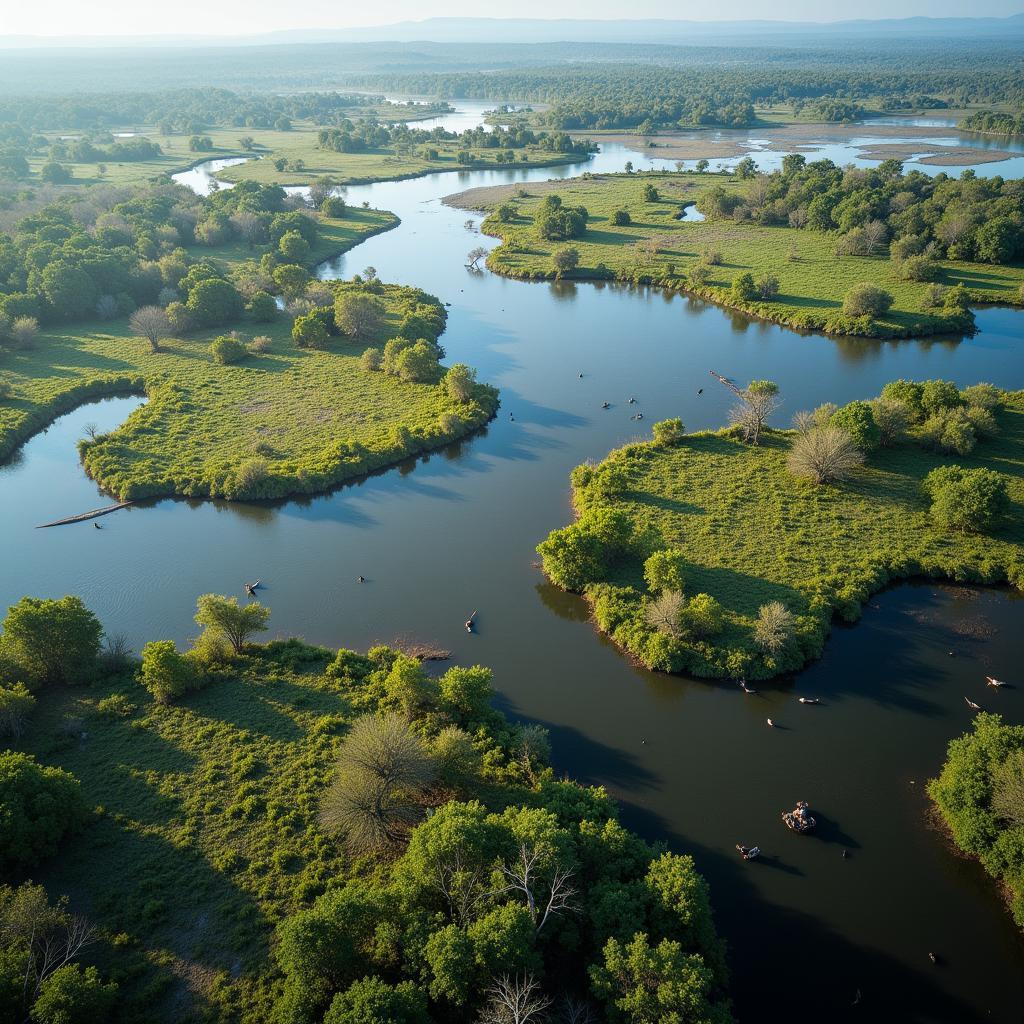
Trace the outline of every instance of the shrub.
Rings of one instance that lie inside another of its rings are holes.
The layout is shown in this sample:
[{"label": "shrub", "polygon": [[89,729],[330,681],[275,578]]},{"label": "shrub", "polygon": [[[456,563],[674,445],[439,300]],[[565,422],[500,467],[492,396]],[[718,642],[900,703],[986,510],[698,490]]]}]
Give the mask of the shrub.
[{"label": "shrub", "polygon": [[643,187],[641,193],[642,199],[646,202],[656,202],[659,198],[659,194],[655,186],[648,182]]},{"label": "shrub", "polygon": [[954,315],[962,314],[968,311],[970,303],[970,294],[967,288],[961,283],[947,290],[943,298],[943,310]]},{"label": "shrub", "polygon": [[751,273],[745,272],[736,277],[733,281],[730,290],[730,296],[733,301],[740,302],[745,302],[754,300],[757,296],[757,290],[754,279]]},{"label": "shrub", "polygon": [[293,230],[284,233],[280,238],[278,244],[278,250],[282,258],[289,263],[300,264],[307,262],[310,256],[310,245],[299,231]]},{"label": "shrub", "polygon": [[85,820],[86,811],[78,781],[73,775],[60,769],[39,764],[29,755],[7,751],[0,754],[0,871],[17,870],[33,866],[37,861],[54,853],[60,841],[68,831],[75,829]]},{"label": "shrub", "polygon": [[249,351],[255,354],[264,354],[272,350],[272,339],[266,335],[258,335],[253,338],[249,344]]},{"label": "shrub", "polygon": [[360,364],[363,369],[369,371],[379,371],[382,367],[382,351],[378,348],[372,347],[365,350],[360,358]]},{"label": "shrub", "polygon": [[94,670],[103,632],[98,620],[77,597],[67,596],[57,600],[26,597],[10,607],[3,624],[3,634],[0,638],[0,655],[14,665],[24,680],[33,688],[44,684],[81,682]]},{"label": "shrub", "polygon": [[18,738],[24,733],[28,718],[35,704],[35,699],[25,685],[21,683],[15,683],[11,688],[0,687],[0,737]]},{"label": "shrub", "polygon": [[867,282],[863,282],[854,285],[846,294],[843,305],[843,312],[850,316],[875,318],[883,316],[892,307],[893,297],[889,293],[876,285]]},{"label": "shrub", "polygon": [[473,395],[476,378],[476,371],[465,364],[459,363],[453,365],[446,373],[442,379],[442,385],[450,400],[461,403],[469,401]]},{"label": "shrub", "polygon": [[16,350],[27,350],[33,348],[39,333],[39,323],[35,317],[27,316],[19,316],[14,319],[9,330],[9,346]]},{"label": "shrub", "polygon": [[321,213],[326,217],[334,219],[340,219],[344,217],[347,211],[346,203],[343,197],[332,195],[323,200],[320,206]]},{"label": "shrub", "polygon": [[932,501],[930,513],[933,520],[940,528],[967,532],[986,532],[997,526],[1009,512],[1010,504],[1005,476],[988,469],[967,469],[954,465],[940,467],[930,472],[923,481],[922,490]]},{"label": "shrub", "polygon": [[765,275],[757,279],[755,287],[756,287],[757,297],[764,301],[773,301],[777,296],[780,289],[780,283],[778,278],[773,275]]},{"label": "shrub", "polygon": [[247,306],[247,311],[251,319],[258,323],[273,322],[276,318],[279,311],[276,301],[272,295],[268,292],[261,290],[252,295]]},{"label": "shrub", "polygon": [[777,654],[789,644],[795,633],[795,620],[793,615],[780,601],[772,601],[760,607],[754,630],[753,638],[756,645],[767,654]]},{"label": "shrub", "polygon": [[903,260],[895,262],[894,267],[896,275],[900,280],[920,282],[934,282],[940,276],[942,268],[938,262],[925,255],[913,255]]},{"label": "shrub", "polygon": [[661,446],[673,446],[679,444],[685,436],[685,428],[681,419],[677,417],[657,422],[653,425],[652,432],[654,443]]},{"label": "shrub", "polygon": [[241,654],[244,646],[254,634],[266,630],[271,610],[257,602],[252,602],[240,607],[236,598],[207,594],[198,597],[195,621],[229,643],[235,654]]},{"label": "shrub", "polygon": [[338,330],[356,341],[365,340],[382,329],[386,309],[380,299],[371,294],[363,292],[339,292],[336,298],[334,317]]},{"label": "shrub", "polygon": [[919,430],[919,439],[926,446],[942,452],[965,456],[974,450],[977,442],[977,435],[974,424],[967,410],[959,408],[940,410],[929,417]]},{"label": "shrub", "polygon": [[708,266],[720,266],[723,262],[723,257],[720,251],[713,249],[703,248],[699,255],[700,262]]},{"label": "shrub", "polygon": [[41,984],[38,995],[31,1009],[30,1018],[33,1024],[103,1024],[111,1019],[118,989],[114,982],[104,983],[95,967],[90,966],[83,970],[78,964],[72,963],[56,968]]},{"label": "shrub", "polygon": [[787,458],[787,467],[795,476],[808,478],[817,484],[839,482],[848,478],[853,471],[863,463],[864,457],[847,432],[836,426],[829,425],[813,428],[798,435],[794,440]]},{"label": "shrub", "polygon": [[570,273],[578,267],[580,260],[580,255],[578,250],[573,247],[567,247],[556,250],[553,256],[553,263],[556,279],[561,279],[565,274]]},{"label": "shrub", "polygon": [[701,288],[706,286],[711,276],[711,272],[709,266],[703,263],[697,263],[691,267],[687,273],[687,280],[690,285],[696,288]]},{"label": "shrub", "polygon": [[196,674],[191,663],[177,651],[175,643],[168,640],[148,642],[141,651],[142,662],[140,672],[140,681],[147,691],[160,703],[170,703],[190,689],[194,688],[196,683]]},{"label": "shrub", "polygon": [[232,335],[220,335],[214,339],[210,346],[210,353],[216,363],[224,365],[238,362],[248,355],[248,350],[243,342],[238,338]]},{"label": "shrub", "polygon": [[345,991],[335,995],[323,1020],[323,1024],[429,1024],[426,994],[411,982],[405,981],[393,986],[376,977],[366,977],[352,985]]},{"label": "shrub", "polygon": [[946,287],[940,284],[932,283],[926,291],[925,306],[930,308],[941,307],[944,302],[944,298],[947,290]]},{"label": "shrub", "polygon": [[137,711],[137,706],[122,694],[114,694],[106,698],[101,699],[97,704],[97,713],[103,717],[110,719],[128,718]]},{"label": "shrub", "polygon": [[[186,305],[190,313],[199,324],[213,326],[224,324],[239,318],[243,310],[243,301],[241,296],[231,283],[219,278],[207,278],[198,282],[191,288]],[[174,303],[167,310],[168,317]]]},{"label": "shrub", "polygon": [[264,457],[257,455],[240,463],[234,473],[234,478],[229,490],[229,497],[236,499],[243,498],[260,498],[259,485],[268,477],[270,470],[269,464]]},{"label": "shrub", "polygon": [[931,414],[956,408],[963,404],[961,398],[959,390],[953,382],[939,380],[928,380],[921,385],[921,405],[925,414]]},{"label": "shrub", "polygon": [[632,527],[628,516],[619,509],[602,509],[584,513],[576,523],[554,532],[536,548],[542,558],[545,572],[554,583],[568,590],[581,591],[588,584],[600,580],[613,562],[629,550],[632,542]]},{"label": "shrub", "polygon": [[618,209],[612,213],[612,223],[616,226],[627,226],[631,224],[631,216],[627,210],[623,209]]},{"label": "shrub", "polygon": [[960,399],[970,407],[980,408],[992,413],[999,411],[1004,405],[1004,392],[988,383],[979,383],[963,389],[960,393]]},{"label": "shrub", "polygon": [[644,579],[649,589],[655,593],[669,591],[683,592],[685,588],[685,579],[686,561],[681,551],[670,549],[662,549],[649,556],[644,563]]},{"label": "shrub", "polygon": [[830,423],[847,434],[858,449],[863,452],[871,452],[878,448],[881,442],[881,432],[874,418],[872,406],[865,401],[853,401],[833,414]]},{"label": "shrub", "polygon": [[898,402],[906,408],[913,422],[917,422],[924,418],[924,409],[922,403],[923,386],[917,382],[900,379],[887,383],[883,388],[881,394],[882,399]]},{"label": "shrub", "polygon": [[724,624],[724,612],[720,603],[713,597],[705,593],[699,593],[689,600],[683,609],[680,621],[686,635],[698,639],[710,638],[721,632]]},{"label": "shrub", "polygon": [[291,334],[294,342],[299,348],[326,349],[330,340],[330,334],[322,316],[315,310],[306,314],[298,316],[294,321]]},{"label": "shrub", "polygon": [[899,401],[881,397],[870,402],[873,417],[878,428],[880,447],[892,447],[900,444],[906,439],[911,417],[907,406]]}]

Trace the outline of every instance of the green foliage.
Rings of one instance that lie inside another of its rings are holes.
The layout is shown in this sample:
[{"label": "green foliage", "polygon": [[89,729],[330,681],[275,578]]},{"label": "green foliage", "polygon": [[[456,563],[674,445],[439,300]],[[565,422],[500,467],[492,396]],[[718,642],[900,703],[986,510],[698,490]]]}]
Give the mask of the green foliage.
[{"label": "green foliage", "polygon": [[565,247],[555,251],[553,255],[553,263],[555,270],[556,279],[560,279],[573,271],[579,266],[580,256],[578,249],[571,247]]},{"label": "green foliage", "polygon": [[978,532],[988,532],[1000,524],[1009,512],[1010,502],[1006,478],[993,470],[981,468],[965,469],[956,465],[935,468],[923,479],[922,490],[931,500],[931,516],[937,526],[943,529]]},{"label": "green foliage", "polygon": [[681,443],[685,435],[685,428],[681,419],[676,417],[654,423],[652,430],[653,440],[656,445],[665,446],[672,446]]},{"label": "green foliage", "polygon": [[593,512],[586,512],[572,525],[553,532],[537,549],[543,560],[545,573],[557,584],[569,590],[580,591],[587,585],[600,579],[616,560],[629,550],[632,538],[631,524],[624,513],[611,509],[600,509]]},{"label": "green foliage", "polygon": [[241,654],[245,645],[255,634],[266,630],[271,610],[254,601],[240,607],[237,598],[206,594],[198,598],[195,619],[198,625],[227,641],[236,655]]},{"label": "green foliage", "polygon": [[628,226],[631,222],[631,217],[629,212],[625,209],[617,209],[612,214],[612,223],[617,227]]},{"label": "green foliage", "polygon": [[687,601],[680,616],[680,625],[685,634],[699,640],[713,638],[721,632],[724,625],[724,611],[720,603],[708,593],[698,593]]},{"label": "green foliage", "polygon": [[872,406],[867,401],[853,401],[840,409],[830,418],[830,423],[848,435],[858,450],[867,453],[875,450],[881,445],[881,432],[875,420]]},{"label": "green foliage", "polygon": [[960,849],[979,859],[989,874],[1006,885],[1010,891],[1012,912],[1017,923],[1024,929],[1024,836],[1019,799],[1024,772],[1024,726],[1004,724],[999,715],[981,713],[974,718],[973,731],[950,742],[946,760],[939,777],[929,783],[928,790]]},{"label": "green foliage", "polygon": [[293,323],[291,335],[294,343],[301,348],[317,349],[322,350],[327,348],[330,338],[330,331],[322,316],[316,310],[296,317]]},{"label": "green foliage", "polygon": [[111,982],[104,983],[95,967],[89,966],[84,970],[77,964],[68,964],[57,969],[44,980],[30,1013],[33,1024],[106,1024],[110,1019],[117,995],[117,985]]},{"label": "green foliage", "polygon": [[385,314],[385,306],[377,296],[368,293],[350,292],[340,292],[335,301],[335,321],[338,329],[354,341],[365,341],[377,333],[381,328]]},{"label": "green foliage", "polygon": [[142,648],[141,655],[140,682],[159,703],[169,703],[197,685],[198,677],[194,667],[187,658],[179,654],[173,641],[151,641]]},{"label": "green foliage", "polygon": [[78,781],[69,773],[60,769],[38,764],[34,758],[25,754],[8,751],[0,753],[0,866],[5,872],[30,868],[55,852],[62,838],[84,822],[86,811]]},{"label": "green foliage", "polygon": [[449,398],[454,402],[465,403],[473,397],[476,383],[476,371],[465,364],[460,363],[454,365],[447,371],[442,379],[442,384]]},{"label": "green foliage", "polygon": [[893,303],[893,297],[889,292],[869,282],[861,282],[850,288],[843,299],[843,311],[848,315],[854,317],[880,318],[888,312]]},{"label": "green foliage", "polygon": [[757,294],[757,288],[752,274],[748,272],[744,272],[739,275],[733,280],[730,291],[731,298],[735,301],[740,302],[745,302],[753,300]]},{"label": "green foliage", "polygon": [[236,320],[241,316],[244,306],[242,298],[231,283],[219,278],[213,277],[199,281],[190,289],[186,305],[190,313],[197,323],[204,326],[220,326]]},{"label": "green foliage", "polygon": [[429,1024],[425,994],[409,981],[393,986],[376,977],[367,977],[351,985],[345,992],[336,994],[324,1019],[324,1024]]},{"label": "green foliage", "polygon": [[23,683],[16,683],[9,687],[0,687],[0,737],[17,739],[22,735],[27,726],[28,719],[36,702],[29,690]]},{"label": "green foliage", "polygon": [[644,581],[652,592],[674,591],[682,593],[685,587],[686,560],[681,551],[669,549],[661,549],[649,556],[644,563]]},{"label": "green foliage", "polygon": [[244,342],[240,339],[231,335],[220,335],[214,339],[210,346],[210,352],[215,362],[221,365],[236,363],[248,356],[248,350]]},{"label": "green foliage", "polygon": [[26,597],[8,609],[0,639],[0,670],[6,661],[30,687],[34,688],[48,684],[77,683],[89,677],[95,668],[103,630],[98,620],[77,597],[67,596],[60,599],[41,599]]}]

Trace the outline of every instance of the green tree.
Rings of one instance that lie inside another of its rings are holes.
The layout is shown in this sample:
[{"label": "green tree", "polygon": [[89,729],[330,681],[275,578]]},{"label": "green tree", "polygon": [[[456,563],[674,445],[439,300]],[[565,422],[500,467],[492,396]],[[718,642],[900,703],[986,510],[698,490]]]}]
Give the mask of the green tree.
[{"label": "green tree", "polygon": [[612,223],[616,226],[628,226],[631,222],[631,215],[626,209],[616,209],[612,215]]},{"label": "green tree", "polygon": [[761,650],[770,655],[778,654],[790,643],[795,634],[795,618],[782,602],[772,601],[760,607],[755,625],[753,637],[755,643]]},{"label": "green tree", "polygon": [[733,280],[730,290],[730,295],[733,301],[740,302],[748,302],[754,300],[757,296],[757,288],[752,274],[748,272],[744,272],[739,275]]},{"label": "green tree", "polygon": [[956,465],[939,467],[928,474],[922,484],[923,491],[931,500],[931,517],[938,527],[963,532],[987,532],[998,526],[1009,512],[1010,503],[1006,480],[1002,474],[988,469],[965,469]]},{"label": "green tree", "polygon": [[382,329],[385,315],[385,307],[381,300],[375,296],[364,292],[347,292],[343,291],[338,293],[335,302],[335,321],[338,329],[354,341],[363,341],[368,340]]},{"label": "green tree", "polygon": [[35,699],[23,683],[17,683],[7,688],[0,686],[0,737],[18,738],[24,733],[28,719],[36,703]]},{"label": "green tree", "polygon": [[148,692],[160,703],[169,703],[196,685],[196,671],[190,660],[178,653],[174,641],[150,641],[142,648],[141,659],[140,680]]},{"label": "green tree", "polygon": [[248,355],[248,350],[242,339],[229,335],[220,335],[214,339],[210,346],[210,353],[216,363],[223,365],[239,362]]},{"label": "green tree", "polygon": [[41,599],[25,597],[9,609],[3,624],[3,634],[0,638],[0,656],[12,663],[30,686],[37,687],[46,684],[80,682],[93,672],[100,649],[103,630],[97,618],[77,597],[67,596],[60,599]]},{"label": "green tree", "polygon": [[429,1024],[426,994],[407,980],[393,986],[376,977],[365,977],[334,997],[324,1020],[324,1024]]},{"label": "green tree", "polygon": [[892,306],[893,296],[878,286],[868,282],[863,282],[853,285],[844,296],[843,310],[847,315],[856,317],[865,316],[871,318],[877,318],[883,316]]},{"label": "green tree", "polygon": [[243,311],[243,301],[239,293],[230,282],[219,278],[208,278],[197,283],[190,291],[186,305],[189,311],[198,323],[207,326],[215,326],[227,323],[240,317]]},{"label": "green tree", "polygon": [[247,311],[252,320],[258,323],[270,322],[276,319],[279,311],[274,297],[268,292],[261,290],[253,294],[247,306]]},{"label": "green tree", "polygon": [[32,1024],[106,1024],[111,1019],[117,995],[117,986],[114,982],[104,983],[95,967],[89,966],[84,970],[77,964],[68,964],[57,969],[44,980],[30,1014]]},{"label": "green tree", "polygon": [[314,349],[327,349],[330,339],[329,331],[322,318],[313,310],[312,312],[296,317],[292,327],[292,340],[298,347]]},{"label": "green tree", "polygon": [[661,549],[649,556],[644,563],[644,578],[649,590],[655,593],[666,591],[684,592],[685,586],[686,560],[682,552],[674,549]]},{"label": "green tree", "polygon": [[552,258],[556,279],[560,279],[577,268],[580,261],[580,255],[578,250],[573,247],[564,247],[555,251]]},{"label": "green tree", "polygon": [[241,654],[245,645],[255,634],[266,630],[271,610],[257,602],[251,602],[243,606],[239,605],[237,598],[206,593],[198,598],[195,621],[201,626],[227,641],[236,655]]},{"label": "green tree", "polygon": [[472,398],[476,381],[476,371],[465,364],[456,363],[447,371],[442,379],[442,384],[449,399],[456,402],[465,403]]},{"label": "green tree", "polygon": [[30,755],[7,751],[0,754],[0,870],[12,871],[28,868],[55,852],[61,839],[85,821],[86,809],[78,781],[73,775],[58,768],[41,765]]},{"label": "green tree", "polygon": [[685,426],[680,418],[676,417],[657,422],[653,425],[652,432],[653,440],[656,445],[667,447],[675,446],[681,443],[685,436]]},{"label": "green tree", "polygon": [[309,260],[311,251],[309,244],[298,231],[293,230],[283,234],[278,243],[278,249],[282,257],[289,263],[302,264]]},{"label": "green tree", "polygon": [[881,442],[881,432],[875,420],[872,405],[863,401],[853,401],[835,412],[831,418],[830,423],[847,434],[855,446],[862,452],[870,452],[877,449]]}]

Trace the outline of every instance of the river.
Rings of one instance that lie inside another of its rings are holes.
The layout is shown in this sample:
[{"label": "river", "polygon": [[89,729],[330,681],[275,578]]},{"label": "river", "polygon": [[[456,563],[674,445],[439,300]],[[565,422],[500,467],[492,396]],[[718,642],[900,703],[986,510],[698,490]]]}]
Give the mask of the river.
[{"label": "river", "polygon": [[[965,694],[1016,721],[1024,720],[1024,678],[1017,679],[1024,602],[1015,594],[911,584],[878,595],[855,627],[837,627],[821,661],[752,697],[726,686],[651,674],[632,665],[593,630],[581,600],[551,588],[534,565],[536,542],[570,519],[568,471],[639,434],[624,399],[634,394],[647,423],[678,414],[691,430],[722,424],[730,397],[707,373],[775,379],[785,399],[780,423],[801,407],[873,395],[893,377],[934,377],[1019,387],[1024,375],[1024,312],[981,309],[975,337],[886,342],[806,336],[652,289],[516,282],[464,268],[465,252],[485,241],[439,198],[468,187],[620,167],[633,153],[609,147],[588,164],[551,170],[459,172],[347,189],[347,199],[396,211],[403,224],[320,268],[321,277],[347,276],[372,264],[384,279],[418,284],[451,302],[447,361],[466,361],[502,390],[502,408],[494,422],[472,439],[316,498],[268,506],[163,499],[108,516],[99,532],[89,525],[39,531],[33,525],[96,506],[103,500],[81,471],[73,445],[89,421],[109,430],[140,401],[122,398],[79,409],[33,439],[0,474],[5,529],[0,540],[0,604],[34,595],[80,594],[111,631],[132,641],[192,636],[195,595],[209,591],[240,593],[243,579],[263,579],[274,633],[358,648],[401,637],[449,647],[457,660],[493,666],[503,707],[550,728],[558,769],[610,788],[630,824],[693,855],[710,882],[718,923],[730,945],[738,1014],[746,1021],[890,1020],[1018,1023],[1024,1003],[1024,942],[979,866],[957,857],[929,825],[923,783],[940,767],[947,742],[971,724]],[[784,830],[778,813],[805,797],[822,820],[821,835],[804,839]],[[732,848],[736,842],[760,844],[766,858],[744,865]],[[1016,687],[993,694],[982,685],[986,673],[1011,679]],[[467,636],[461,623],[476,608],[479,632]],[[820,696],[823,706],[799,705],[798,695]]]}]

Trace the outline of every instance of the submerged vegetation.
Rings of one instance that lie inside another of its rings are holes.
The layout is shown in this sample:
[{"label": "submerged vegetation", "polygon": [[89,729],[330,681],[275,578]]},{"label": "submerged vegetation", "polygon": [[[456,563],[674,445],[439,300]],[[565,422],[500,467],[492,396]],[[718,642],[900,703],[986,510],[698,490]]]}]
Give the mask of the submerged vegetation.
[{"label": "submerged vegetation", "polygon": [[[650,846],[619,823],[615,805],[604,791],[557,777],[547,764],[549,745],[543,728],[511,722],[492,707],[491,671],[457,665],[436,676],[420,662],[386,646],[361,654],[309,646],[297,640],[253,644],[269,613],[258,604],[240,606],[213,594],[200,598],[197,621],[204,631],[192,649],[180,655],[168,640],[147,644],[141,661],[100,652],[94,620],[78,601],[30,602],[15,609],[0,636],[0,686],[32,667],[34,657],[59,640],[72,620],[93,639],[74,662],[84,682],[74,687],[32,674],[36,705],[14,751],[0,756],[0,821],[11,822],[34,793],[47,786],[54,794],[45,817],[21,817],[20,831],[4,829],[0,857],[13,868],[0,891],[0,1008],[41,1022],[185,1019],[412,1024],[414,1021],[507,1020],[506,1002],[568,1018],[729,1024],[724,946],[715,934],[707,887],[690,858]],[[79,1010],[97,1003],[99,1016],[48,1017],[46,1008],[64,989],[73,989]],[[34,935],[67,948],[69,963],[63,978],[43,965]],[[44,881],[53,902],[72,892],[86,915],[72,919],[64,902],[50,903],[28,878]],[[24,989],[24,969],[40,982]]]},{"label": "submerged vegetation", "polygon": [[[893,337],[972,330],[971,303],[1021,303],[1024,292],[1024,192],[1019,181],[977,179],[968,171],[959,178],[905,174],[894,160],[872,170],[840,169],[827,160],[808,164],[798,155],[786,158],[783,171],[758,176],[752,160],[742,163],[735,177],[685,173],[599,175],[535,186],[529,190],[498,189],[483,200],[491,212],[483,228],[503,240],[487,261],[494,271],[514,278],[613,280],[677,289],[790,326],[841,334]],[[562,210],[584,210],[572,232],[553,233],[547,229],[553,202]],[[569,270],[559,265],[559,239],[572,238],[576,261]],[[703,220],[680,219],[688,207],[696,207]]]},{"label": "submerged vegetation", "polygon": [[1024,929],[1024,726],[1007,724],[997,715],[982,713],[975,718],[973,731],[951,742],[941,774],[929,783],[929,792],[958,847],[966,853],[979,859],[987,872],[1005,886],[1014,919]]},{"label": "submerged vegetation", "polygon": [[834,616],[855,620],[868,596],[891,581],[915,576],[1024,586],[1024,527],[1018,511],[1024,498],[1024,392],[1004,394],[984,384],[960,391],[948,382],[897,382],[887,385],[879,399],[838,408],[829,405],[798,416],[796,431],[752,430],[764,415],[771,382],[755,382],[739,392],[730,429],[685,435],[678,421],[655,425],[654,441],[623,446],[600,464],[579,466],[571,475],[578,521],[551,534],[539,547],[545,570],[554,583],[587,596],[599,627],[650,668],[713,677],[762,678],[797,669],[821,653]]}]

